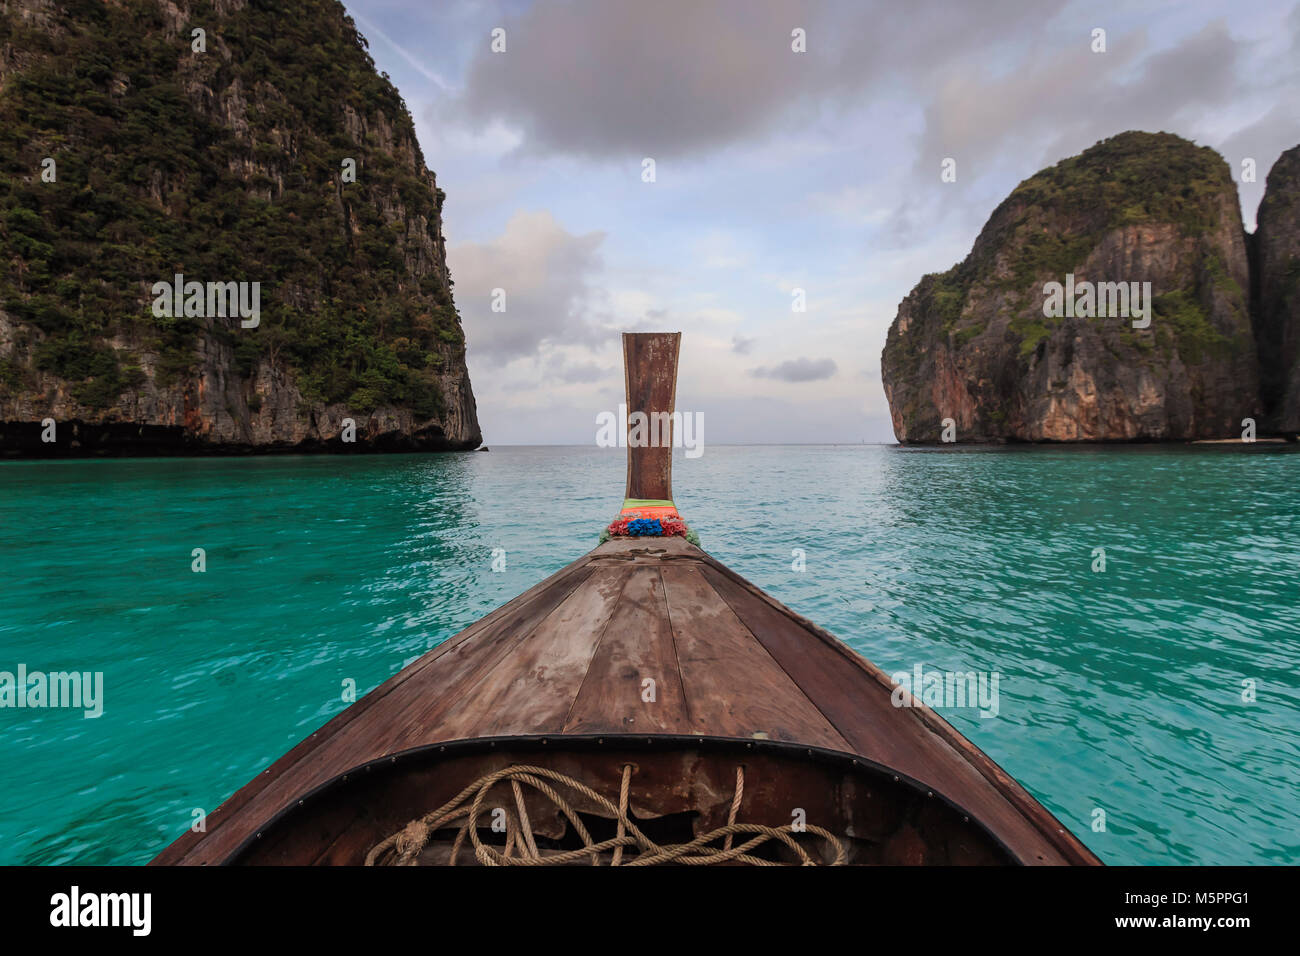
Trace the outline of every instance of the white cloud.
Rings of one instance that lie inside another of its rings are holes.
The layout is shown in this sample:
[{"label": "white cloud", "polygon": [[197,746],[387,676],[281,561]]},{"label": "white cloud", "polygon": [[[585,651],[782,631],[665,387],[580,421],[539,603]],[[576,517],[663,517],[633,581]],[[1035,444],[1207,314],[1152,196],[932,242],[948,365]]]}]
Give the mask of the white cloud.
[{"label": "white cloud", "polygon": [[[1134,4],[1112,0],[995,0],[967,4],[919,0],[904,5],[854,0],[662,0],[654,4],[592,0],[513,0],[501,8],[458,2],[414,9],[396,0],[364,0],[378,64],[423,86],[411,59],[452,87],[431,80],[416,118],[425,154],[447,195],[444,227],[455,242],[448,248],[456,301],[465,319],[473,383],[489,441],[589,441],[591,415],[621,394],[620,330],[667,329],[685,333],[678,394],[711,411],[711,440],[891,439],[879,376],[879,353],[899,302],[925,273],[945,270],[964,257],[989,214],[1021,179],[1124,128],[1165,129],[1219,149],[1237,172],[1243,155],[1257,159],[1258,183],[1240,185],[1248,222],[1277,153],[1300,141],[1300,6],[1290,0],[1260,0],[1249,9],[1228,0]],[[809,53],[788,53],[789,27],[795,21],[808,29]],[[489,54],[486,31],[499,23],[508,29],[509,52]],[[648,154],[661,160],[658,184],[639,182],[639,160]],[[1090,30],[1108,27],[1109,52],[1090,53]],[[958,159],[958,183],[940,183],[939,159]],[[490,289],[507,289],[508,312],[490,312]],[[834,373],[790,384],[782,379],[825,371],[816,361],[834,362]],[[792,289],[806,289],[808,312],[791,313]]]},{"label": "white cloud", "polygon": [[[601,295],[592,282],[601,265],[597,250],[605,238],[603,231],[574,236],[562,227],[549,212],[520,212],[510,218],[501,236],[487,243],[463,242],[448,247],[448,258],[455,287],[455,298],[465,323],[469,345],[475,359],[501,365],[514,358],[536,354],[544,344],[598,343],[598,332],[592,309]],[[493,310],[502,303],[505,311]]]}]

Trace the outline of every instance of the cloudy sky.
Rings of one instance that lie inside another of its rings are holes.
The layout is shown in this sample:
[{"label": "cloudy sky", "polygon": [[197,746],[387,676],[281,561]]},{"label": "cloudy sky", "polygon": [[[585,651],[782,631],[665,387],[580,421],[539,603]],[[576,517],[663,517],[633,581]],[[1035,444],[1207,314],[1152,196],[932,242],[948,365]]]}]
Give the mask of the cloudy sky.
[{"label": "cloudy sky", "polygon": [[[484,435],[487,443],[591,443],[598,411],[615,408],[622,395],[620,330],[679,330],[684,333],[677,408],[705,414],[707,443],[894,441],[879,375],[880,351],[899,302],[925,273],[945,270],[965,256],[989,213],[1019,181],[1107,136],[1130,129],[1170,131],[1218,149],[1235,169],[1246,227],[1251,229],[1267,171],[1282,150],[1300,142],[1300,3],[1295,0],[1136,0],[844,3],[791,0],[437,0],[345,0],[380,69],[389,73],[409,105],[428,164],[447,193],[444,226]],[[956,183],[939,178],[945,157],[956,160]],[[1239,181],[1247,158],[1257,163],[1258,182]],[[505,312],[493,312],[493,289],[505,289]],[[1105,29],[1105,53],[1092,52],[1096,29]],[[794,30],[804,30],[806,53],[792,50]],[[495,29],[504,29],[505,52],[492,52]],[[654,182],[644,182],[645,159],[654,160]]]}]

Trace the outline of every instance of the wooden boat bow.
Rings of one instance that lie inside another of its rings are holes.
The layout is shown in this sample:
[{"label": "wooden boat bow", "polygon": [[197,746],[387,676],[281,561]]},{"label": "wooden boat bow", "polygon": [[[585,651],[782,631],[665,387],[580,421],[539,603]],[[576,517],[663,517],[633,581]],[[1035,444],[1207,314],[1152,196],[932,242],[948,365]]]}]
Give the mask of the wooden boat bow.
[{"label": "wooden boat bow", "polygon": [[[792,611],[682,537],[614,537],[424,655],[313,733],[207,817],[207,833],[186,833],[156,858],[155,864],[289,863],[358,864],[383,840],[454,798],[473,781],[517,765],[545,766],[611,798],[574,797],[592,836],[624,834],[632,821],[661,843],[681,844],[738,818],[772,830],[802,819],[840,836],[852,863],[1098,864],[1097,858],[1006,772],[929,708],[893,706],[889,677],[821,628]],[[628,411],[673,411],[679,333],[624,335]],[[499,810],[559,859],[575,839],[573,821],[532,791]],[[671,448],[629,448],[627,499],[671,501]],[[422,832],[418,862],[448,862],[449,844]],[[626,812],[611,819],[607,806],[621,791]],[[798,862],[772,840],[772,859]],[[486,815],[472,838],[491,839]]]}]

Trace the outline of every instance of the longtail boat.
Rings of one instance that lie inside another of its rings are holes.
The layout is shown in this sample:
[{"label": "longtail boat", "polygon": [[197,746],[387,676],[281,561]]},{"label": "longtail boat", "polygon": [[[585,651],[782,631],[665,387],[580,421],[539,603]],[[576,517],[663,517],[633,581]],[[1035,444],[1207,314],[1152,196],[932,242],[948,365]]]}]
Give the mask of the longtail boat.
[{"label": "longtail boat", "polygon": [[[670,441],[648,445],[629,438],[624,509],[593,550],[422,656],[305,739],[207,817],[205,832],[185,832],[153,864],[517,865],[784,864],[1099,864],[1099,860],[1013,778],[933,711],[904,693],[901,708],[890,677],[821,628],[790,610],[697,547],[673,503]],[[674,412],[680,332],[623,335],[629,430]]]}]

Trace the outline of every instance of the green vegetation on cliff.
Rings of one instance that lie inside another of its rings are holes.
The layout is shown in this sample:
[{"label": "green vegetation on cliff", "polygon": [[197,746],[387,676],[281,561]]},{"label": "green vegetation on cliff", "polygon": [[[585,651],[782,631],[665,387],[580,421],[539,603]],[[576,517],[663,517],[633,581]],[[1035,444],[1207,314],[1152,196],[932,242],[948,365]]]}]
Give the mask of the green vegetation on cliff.
[{"label": "green vegetation on cliff", "polygon": [[[1025,312],[1044,279],[1059,279],[1079,266],[1107,233],[1130,224],[1169,223],[1192,235],[1212,227],[1220,215],[1218,203],[1225,190],[1236,189],[1221,157],[1209,147],[1194,147],[1178,136],[1162,133],[1127,132],[1099,142],[1080,155],[1065,159],[1022,182],[995,210],[967,259],[946,272],[931,275],[918,289],[927,311],[941,318],[943,334],[959,347],[984,331],[987,321],[975,316],[960,320],[967,298],[977,283],[1002,292],[1013,315],[1009,328],[1019,337],[1018,354],[1028,360],[1061,320]],[[1186,335],[1185,356],[1201,356],[1205,349],[1220,344],[1184,301],[1166,300],[1165,312],[1177,320],[1178,342]],[[1222,259],[1211,258],[1209,279],[1223,291],[1242,292],[1223,268]]]},{"label": "green vegetation on cliff", "polygon": [[[1258,372],[1247,289],[1249,269],[1234,184],[1227,163],[1214,151],[1169,134],[1128,132],[1107,139],[1024,180],[997,206],[965,259],[945,273],[925,275],[901,305],[882,354],[882,374],[899,440],[936,441],[942,419],[952,417],[968,440],[1092,440],[1223,436],[1256,409]],[[1071,286],[1070,274],[1091,305],[1044,315],[1045,282]],[[1100,282],[1113,294],[1124,283],[1123,311],[1099,306]],[[1148,310],[1151,323],[1135,329],[1130,321]]]},{"label": "green vegetation on cliff", "polygon": [[[79,403],[106,408],[142,377],[123,340],[157,354],[157,382],[166,386],[191,372],[202,319],[153,317],[149,287],[178,273],[202,281],[259,281],[262,285],[262,320],[256,332],[220,327],[211,334],[234,346],[239,373],[246,377],[263,357],[289,368],[309,401],[345,402],[358,413],[384,404],[410,408],[423,419],[440,414],[445,400],[436,374],[463,354],[462,334],[448,285],[436,269],[412,272],[406,222],[439,223],[442,195],[378,140],[376,116],[392,130],[392,142],[411,144],[419,172],[423,166],[405,104],[386,76],[379,76],[362,40],[335,0],[260,1],[218,16],[211,3],[195,3],[181,24],[170,23],[156,3],[64,0],[54,29],[0,13],[0,48],[17,50],[0,104],[0,309],[42,333],[32,365],[69,381]],[[20,390],[34,371],[12,362],[0,371],[0,389]],[[358,145],[346,127],[345,107],[370,123],[366,142]],[[207,29],[207,53],[190,51],[191,27]],[[359,182],[341,183],[340,162],[355,158]],[[41,163],[46,156],[56,160],[57,182],[41,182]]]},{"label": "green vegetation on cliff", "polygon": [[[1097,143],[1079,155],[1066,159],[1022,182],[999,208],[1019,208],[1018,225],[1037,211],[1062,210],[1087,217],[1087,233],[1096,237],[1121,226],[1160,222],[1171,223],[1192,234],[1210,228],[1217,219],[1215,205],[1225,188],[1234,188],[1228,169],[1221,156],[1209,147],[1195,147],[1179,136],[1165,133],[1127,132]],[[1072,264],[1064,258],[1046,264],[1050,271]]]}]

